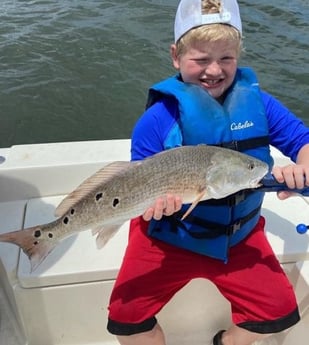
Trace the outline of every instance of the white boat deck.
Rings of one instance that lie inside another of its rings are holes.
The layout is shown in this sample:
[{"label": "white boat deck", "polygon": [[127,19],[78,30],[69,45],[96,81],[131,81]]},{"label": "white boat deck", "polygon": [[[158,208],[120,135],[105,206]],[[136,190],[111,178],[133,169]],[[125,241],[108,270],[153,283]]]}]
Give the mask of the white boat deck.
[{"label": "white boat deck", "polygon": [[[117,345],[115,338],[106,331],[107,309],[109,297],[120,264],[127,240],[127,223],[122,228],[116,235],[102,250],[97,250],[95,240],[92,236],[90,230],[71,237],[62,242],[34,272],[30,273],[30,265],[27,257],[15,245],[0,243],[0,345]],[[7,232],[53,220],[54,209],[61,199],[84,179],[108,162],[129,159],[129,140],[102,141],[16,146],[9,149],[0,149],[0,153],[5,159],[0,166],[0,232]],[[294,345],[303,344],[309,334],[309,234],[299,235],[294,228],[299,223],[309,224],[308,200],[300,197],[279,201],[274,193],[267,193],[262,213],[267,217],[267,234],[278,257],[295,287],[302,315],[302,321],[292,329],[264,340],[261,344]],[[194,280],[174,298],[158,316],[166,332],[168,345],[210,345],[213,334],[218,330],[229,326],[229,305],[209,282],[202,280]],[[277,163],[283,164],[287,161],[274,151]]]}]

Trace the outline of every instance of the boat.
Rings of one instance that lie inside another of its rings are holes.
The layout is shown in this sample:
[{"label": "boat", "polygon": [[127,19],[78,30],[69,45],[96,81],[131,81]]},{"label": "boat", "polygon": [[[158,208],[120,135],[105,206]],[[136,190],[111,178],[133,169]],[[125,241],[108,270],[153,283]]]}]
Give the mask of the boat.
[{"label": "boat", "polygon": [[[109,297],[126,247],[128,232],[128,221],[103,249],[98,250],[90,229],[65,239],[45,260],[38,268],[31,272],[29,260],[18,247],[8,243],[0,243],[0,345],[118,345],[115,337],[107,332],[106,327]],[[48,222],[54,220],[54,210],[58,203],[83,180],[106,164],[116,160],[129,160],[130,152],[130,139],[112,140],[20,145],[0,149],[0,233],[16,230],[26,227]],[[262,213],[267,218],[266,227],[267,235],[278,258],[288,275],[295,289],[302,318],[297,325],[281,333],[271,336],[258,344],[289,345],[304,344],[309,335],[309,233],[299,234],[296,230],[297,223],[309,224],[309,198],[301,197],[293,197],[280,202],[275,193],[266,193]],[[166,333],[167,345],[199,345],[212,344],[212,337],[218,330],[227,328],[230,324],[230,306],[209,281],[197,279],[191,282],[173,298],[157,317]],[[282,165],[290,161],[276,150],[271,150],[277,164]]]}]

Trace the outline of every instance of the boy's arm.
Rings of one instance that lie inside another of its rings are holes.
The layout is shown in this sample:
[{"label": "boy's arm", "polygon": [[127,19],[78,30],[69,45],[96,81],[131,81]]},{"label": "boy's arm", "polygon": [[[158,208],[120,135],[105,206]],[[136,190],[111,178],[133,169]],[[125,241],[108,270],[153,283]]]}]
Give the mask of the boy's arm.
[{"label": "boy's arm", "polygon": [[309,168],[309,144],[305,144],[300,150],[297,156],[297,160],[296,163],[299,164],[306,166]]},{"label": "boy's arm", "polygon": [[[131,150],[131,160],[140,160],[152,155],[163,150],[164,148],[163,142],[168,132],[175,122],[177,117],[176,106],[175,100],[166,99],[148,109],[139,120],[134,127],[132,135]],[[161,219],[163,215],[168,216],[180,210],[182,205],[182,201],[180,197],[173,195],[166,195],[156,200],[155,204],[148,208],[143,215],[144,220],[149,221],[153,218],[157,220]]]},{"label": "boy's arm", "polygon": [[[309,185],[309,131],[308,127],[278,100],[266,92],[262,91],[261,93],[264,103],[268,119],[270,134],[270,138],[271,144],[280,150],[285,155],[291,158],[294,163],[283,167],[275,166],[272,171],[273,174],[277,181],[281,183],[285,182],[289,188],[303,188]],[[277,193],[280,199],[285,199],[293,194],[291,192],[281,191]]]}]

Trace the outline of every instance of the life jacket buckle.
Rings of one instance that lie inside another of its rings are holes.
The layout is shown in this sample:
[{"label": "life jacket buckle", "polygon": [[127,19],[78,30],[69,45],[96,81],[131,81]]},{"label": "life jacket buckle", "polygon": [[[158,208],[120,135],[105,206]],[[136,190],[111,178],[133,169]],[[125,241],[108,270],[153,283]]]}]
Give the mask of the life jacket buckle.
[{"label": "life jacket buckle", "polygon": [[232,229],[233,233],[233,235],[236,231],[240,230],[240,229],[242,225],[242,224],[241,220],[238,220],[237,222],[233,224],[233,231]]},{"label": "life jacket buckle", "polygon": [[234,235],[235,233],[236,232],[241,229],[242,223],[241,219],[237,220],[234,224],[231,224],[228,230],[227,235],[230,236]]},{"label": "life jacket buckle", "polygon": [[246,191],[241,191],[237,193],[230,197],[228,202],[228,206],[233,207],[237,205],[241,202],[244,201],[247,195],[248,194],[244,192]]},{"label": "life jacket buckle", "polygon": [[233,150],[238,151],[239,151],[238,142],[237,140],[233,140],[229,142],[225,142],[220,145],[222,147]]}]

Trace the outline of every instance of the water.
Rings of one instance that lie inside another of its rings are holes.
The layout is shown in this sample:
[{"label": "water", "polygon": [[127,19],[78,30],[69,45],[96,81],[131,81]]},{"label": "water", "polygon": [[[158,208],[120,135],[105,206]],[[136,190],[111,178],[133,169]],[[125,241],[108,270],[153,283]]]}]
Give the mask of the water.
[{"label": "water", "polygon": [[[128,138],[135,122],[143,112],[148,86],[174,73],[169,56],[169,46],[173,39],[173,20],[178,0],[34,0],[30,1],[16,0],[1,0],[0,5],[0,147],[8,147],[15,144],[102,139]],[[308,79],[309,13],[308,0],[293,0],[281,2],[274,0],[240,1],[244,29],[246,53],[242,59],[242,64],[251,66],[257,71],[262,87],[276,96],[309,125]]]}]

